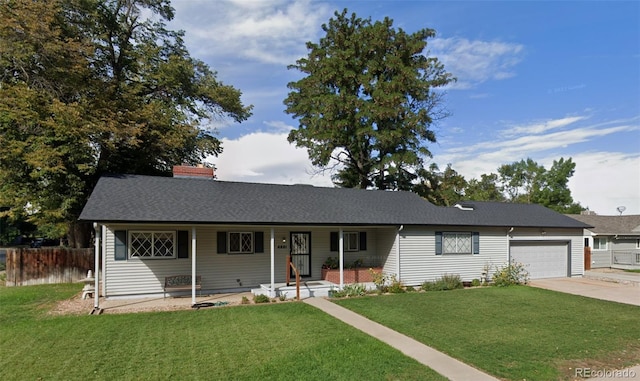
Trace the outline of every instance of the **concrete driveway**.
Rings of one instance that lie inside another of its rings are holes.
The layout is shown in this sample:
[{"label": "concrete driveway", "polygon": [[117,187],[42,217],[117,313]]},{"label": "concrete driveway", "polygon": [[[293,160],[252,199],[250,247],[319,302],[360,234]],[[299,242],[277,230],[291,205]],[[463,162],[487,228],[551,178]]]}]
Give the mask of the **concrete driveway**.
[{"label": "concrete driveway", "polygon": [[640,306],[640,287],[628,284],[615,283],[601,280],[582,278],[552,278],[548,279],[531,280],[530,286],[572,294],[622,303]]}]

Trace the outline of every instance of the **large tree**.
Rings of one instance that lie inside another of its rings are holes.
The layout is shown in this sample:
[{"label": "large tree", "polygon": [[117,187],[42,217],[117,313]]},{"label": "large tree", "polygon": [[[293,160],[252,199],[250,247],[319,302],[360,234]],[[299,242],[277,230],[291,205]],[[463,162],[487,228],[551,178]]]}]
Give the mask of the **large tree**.
[{"label": "large tree", "polygon": [[317,43],[307,42],[308,55],[289,67],[304,73],[304,78],[287,84],[291,90],[284,102],[289,113],[299,120],[299,127],[289,133],[288,139],[297,146],[306,148],[313,165],[326,170],[331,163],[339,163],[333,180],[337,185],[348,187],[391,189],[409,189],[423,165],[423,159],[431,155],[426,145],[437,140],[432,128],[434,121],[447,115],[442,103],[442,93],[433,90],[444,86],[454,80],[437,58],[426,55],[427,40],[436,34],[432,29],[423,29],[411,34],[393,27],[393,21],[388,18],[376,22],[358,17],[345,11],[336,13],[322,28],[326,35]]},{"label": "large tree", "polygon": [[219,154],[223,148],[207,126],[214,118],[228,118],[240,123],[250,116],[251,108],[242,104],[239,90],[218,81],[215,73],[204,63],[190,56],[182,39],[183,33],[166,29],[165,23],[173,18],[174,12],[168,0],[7,0],[0,2],[0,95],[0,205],[11,207],[3,213],[11,216],[26,215],[42,229],[53,235],[63,235],[71,225],[71,240],[77,246],[88,242],[84,229],[74,229],[77,217],[97,179],[104,173],[168,174],[172,165],[184,162],[197,163],[207,156]]}]

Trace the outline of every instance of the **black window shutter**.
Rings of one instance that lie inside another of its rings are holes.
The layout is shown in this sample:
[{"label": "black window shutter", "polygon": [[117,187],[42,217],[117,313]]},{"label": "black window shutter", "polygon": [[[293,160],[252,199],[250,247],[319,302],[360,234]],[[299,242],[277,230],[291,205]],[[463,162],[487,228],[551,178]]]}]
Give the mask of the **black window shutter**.
[{"label": "black window shutter", "polygon": [[442,232],[435,232],[435,254],[437,255],[441,255],[442,253]]},{"label": "black window shutter", "polygon": [[217,253],[219,254],[223,254],[227,252],[226,247],[227,249],[227,234],[228,233],[219,231],[218,233],[217,231]]},{"label": "black window shutter", "polygon": [[188,231],[178,231],[177,234],[177,247],[178,251],[177,256],[179,258],[189,258],[189,236]]},{"label": "black window shutter", "polygon": [[360,232],[359,235],[359,250],[362,251],[366,251],[367,249],[367,233],[365,232]]},{"label": "black window shutter", "polygon": [[330,250],[331,252],[335,252],[339,251],[339,233],[337,232],[330,232]]},{"label": "black window shutter", "polygon": [[473,232],[472,235],[472,242],[473,254],[479,254],[479,232]]},{"label": "black window shutter", "polygon": [[114,260],[127,260],[127,231],[123,230],[119,230],[114,232],[115,237],[114,250]]},{"label": "black window shutter", "polygon": [[256,231],[255,233],[254,231],[254,252],[257,253],[264,253],[264,232],[260,231]]}]

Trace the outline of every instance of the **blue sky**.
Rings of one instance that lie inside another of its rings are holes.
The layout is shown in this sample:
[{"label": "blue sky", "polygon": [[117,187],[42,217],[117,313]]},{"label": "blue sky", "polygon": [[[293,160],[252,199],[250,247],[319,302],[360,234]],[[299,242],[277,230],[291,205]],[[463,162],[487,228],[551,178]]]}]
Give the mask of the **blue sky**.
[{"label": "blue sky", "polygon": [[435,162],[443,169],[449,163],[468,180],[497,170],[498,166],[529,157],[548,168],[555,159],[572,157],[577,169],[569,184],[574,199],[599,214],[617,215],[616,206],[626,206],[625,214],[640,214],[640,2],[602,1],[523,2],[519,1],[447,1],[247,1],[172,0],[177,16],[168,26],[186,31],[185,40],[191,54],[217,71],[219,80],[242,90],[244,103],[254,105],[254,115],[241,125],[219,120],[212,123],[224,145],[224,153],[208,160],[218,168],[217,176],[220,180],[332,186],[329,173],[315,173],[304,150],[291,146],[286,139],[288,132],[299,124],[284,112],[283,100],[288,92],[287,83],[299,79],[301,74],[286,67],[307,54],[305,41],[317,42],[322,35],[321,25],[329,20],[334,11],[346,8],[360,17],[380,20],[387,16],[394,20],[394,25],[410,33],[423,28],[436,29],[437,37],[428,41],[429,54],[438,57],[459,81],[446,89],[446,105],[452,115],[434,127],[438,142],[429,147],[434,156],[428,163]]}]

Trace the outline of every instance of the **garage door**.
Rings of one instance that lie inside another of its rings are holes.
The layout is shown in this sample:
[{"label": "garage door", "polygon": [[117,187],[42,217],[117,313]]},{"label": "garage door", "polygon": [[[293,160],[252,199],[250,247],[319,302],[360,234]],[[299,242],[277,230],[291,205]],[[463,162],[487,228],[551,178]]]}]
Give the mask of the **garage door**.
[{"label": "garage door", "polygon": [[530,275],[530,279],[536,279],[558,277],[568,277],[568,244],[564,242],[511,242],[510,249],[510,257],[512,261],[523,263]]}]

